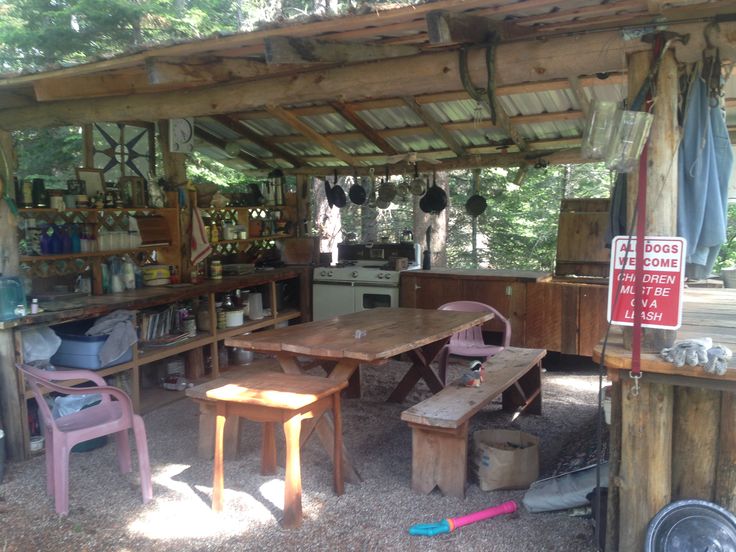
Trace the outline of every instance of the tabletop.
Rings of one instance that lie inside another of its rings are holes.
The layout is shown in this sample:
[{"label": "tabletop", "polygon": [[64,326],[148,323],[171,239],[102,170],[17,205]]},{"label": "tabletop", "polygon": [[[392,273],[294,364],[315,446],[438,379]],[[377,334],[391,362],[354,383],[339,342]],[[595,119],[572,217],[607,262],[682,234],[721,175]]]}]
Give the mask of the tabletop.
[{"label": "tabletop", "polygon": [[219,378],[186,390],[187,396],[197,400],[225,401],[239,403],[255,404],[292,410],[301,408],[342,389],[347,386],[347,382],[338,382],[320,377],[267,372],[260,374],[253,374],[236,378]]},{"label": "tabletop", "polygon": [[365,362],[380,361],[443,339],[455,333],[483,323],[493,318],[493,313],[483,312],[468,312],[405,308],[376,308],[338,316],[325,320],[317,321],[245,335],[235,336],[227,340],[225,345],[267,352],[283,352],[323,358],[342,359],[348,358]]}]

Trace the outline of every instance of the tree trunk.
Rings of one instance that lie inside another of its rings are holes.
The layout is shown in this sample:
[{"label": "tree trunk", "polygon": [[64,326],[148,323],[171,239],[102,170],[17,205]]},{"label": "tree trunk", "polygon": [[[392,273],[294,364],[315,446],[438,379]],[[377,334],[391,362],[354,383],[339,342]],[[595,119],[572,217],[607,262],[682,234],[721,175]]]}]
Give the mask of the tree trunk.
[{"label": "tree trunk", "polygon": [[336,207],[330,207],[327,201],[324,184],[324,179],[314,178],[314,201],[316,217],[315,222],[315,227],[320,237],[320,252],[324,253],[336,251],[337,243],[341,242],[341,217],[340,210]]}]

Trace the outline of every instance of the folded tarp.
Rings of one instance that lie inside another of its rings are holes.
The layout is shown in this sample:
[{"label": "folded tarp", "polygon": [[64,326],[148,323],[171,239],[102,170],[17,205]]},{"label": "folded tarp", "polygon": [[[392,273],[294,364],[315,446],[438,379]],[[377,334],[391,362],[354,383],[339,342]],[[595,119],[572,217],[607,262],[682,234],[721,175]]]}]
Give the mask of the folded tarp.
[{"label": "folded tarp", "polygon": [[[535,513],[567,509],[575,507],[587,505],[590,501],[585,497],[596,488],[596,464],[575,471],[534,482],[525,494],[522,503],[529,512]],[[602,462],[600,466],[600,487],[608,487],[608,462]]]}]

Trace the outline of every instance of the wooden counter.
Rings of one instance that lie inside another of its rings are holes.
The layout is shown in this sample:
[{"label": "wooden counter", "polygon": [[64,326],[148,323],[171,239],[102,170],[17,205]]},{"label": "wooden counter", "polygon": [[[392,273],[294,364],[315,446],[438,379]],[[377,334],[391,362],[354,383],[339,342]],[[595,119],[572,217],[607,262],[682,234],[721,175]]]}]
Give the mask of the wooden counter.
[{"label": "wooden counter", "polygon": [[[733,512],[736,508],[736,359],[731,358],[726,375],[707,374],[702,366],[686,366],[678,368],[660,358],[656,352],[641,354],[642,374],[638,396],[634,392],[633,380],[629,376],[632,353],[624,348],[621,327],[612,329],[603,360],[609,379],[613,380],[612,399],[611,450],[607,550],[642,550],[648,522],[663,507],[676,499],[700,499],[715,502]],[[736,352],[736,289],[687,289],[684,296],[683,323],[677,334],[677,340],[706,337]],[[600,362],[603,351],[602,342],[594,349],[594,359]]]},{"label": "wooden counter", "polygon": [[[405,307],[436,308],[446,302],[462,300],[479,301],[493,306],[510,321],[512,330],[511,344],[518,347],[541,348],[568,354],[590,356],[594,347],[601,339],[605,331],[607,284],[554,279],[551,273],[537,271],[462,269],[433,269],[401,272],[400,305]],[[487,330],[500,331],[500,322],[491,322],[483,327]]]}]

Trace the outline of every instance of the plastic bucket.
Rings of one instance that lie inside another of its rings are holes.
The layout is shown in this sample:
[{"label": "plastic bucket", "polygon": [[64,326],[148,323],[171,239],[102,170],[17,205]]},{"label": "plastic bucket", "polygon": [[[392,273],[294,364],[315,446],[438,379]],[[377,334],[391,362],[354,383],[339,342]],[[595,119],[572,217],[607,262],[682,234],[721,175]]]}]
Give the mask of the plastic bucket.
[{"label": "plastic bucket", "polygon": [[721,269],[721,276],[724,282],[724,286],[727,288],[736,288],[736,268],[729,269]]}]

